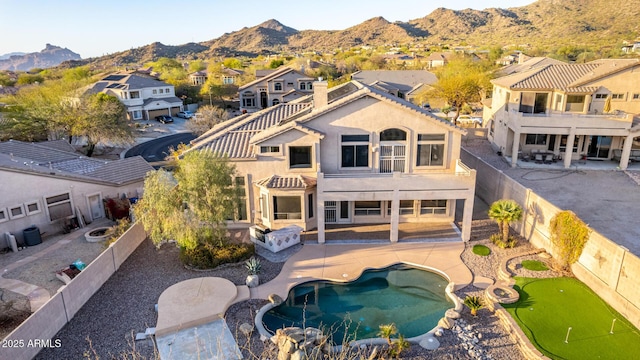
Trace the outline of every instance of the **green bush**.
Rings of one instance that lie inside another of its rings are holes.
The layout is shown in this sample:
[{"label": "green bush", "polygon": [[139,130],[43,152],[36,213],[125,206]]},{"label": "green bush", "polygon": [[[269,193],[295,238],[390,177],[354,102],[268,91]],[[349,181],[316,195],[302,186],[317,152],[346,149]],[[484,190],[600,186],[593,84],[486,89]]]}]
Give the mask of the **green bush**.
[{"label": "green bush", "polygon": [[491,251],[487,246],[483,245],[474,245],[472,250],[474,254],[481,256],[488,256],[491,252]]},{"label": "green bush", "polygon": [[549,269],[543,262],[535,260],[523,260],[521,263],[522,267],[528,270],[535,271],[545,271]]},{"label": "green bush", "polygon": [[228,263],[234,263],[246,260],[253,256],[255,250],[253,244],[219,244],[215,245],[207,244],[201,244],[192,249],[184,248],[180,248],[180,258],[185,264],[198,269],[207,269],[214,268],[220,265]]},{"label": "green bush", "polygon": [[503,239],[502,235],[498,234],[492,234],[490,238],[491,242],[497,246],[503,249],[510,248],[514,248],[517,244],[517,239],[511,236],[509,236],[507,242],[503,241]]}]

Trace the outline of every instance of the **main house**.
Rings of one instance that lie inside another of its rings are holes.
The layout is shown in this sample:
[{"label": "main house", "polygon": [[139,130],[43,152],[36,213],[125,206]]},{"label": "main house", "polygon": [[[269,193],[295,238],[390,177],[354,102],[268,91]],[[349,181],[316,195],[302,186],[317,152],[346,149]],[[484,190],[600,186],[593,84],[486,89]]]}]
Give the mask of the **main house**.
[{"label": "main house", "polygon": [[102,92],[117,97],[126,107],[129,120],[148,120],[160,115],[167,115],[174,116],[183,109],[183,103],[181,99],[175,96],[175,91],[174,86],[166,83],[155,78],[141,74],[131,73],[120,73],[109,75],[92,85],[86,90],[90,93],[95,93]]},{"label": "main house", "polygon": [[[14,233],[19,240],[23,229],[33,225],[38,226],[41,232],[56,233],[61,231],[65,222],[81,216],[88,223],[106,216],[103,201],[108,198],[135,197],[141,194],[145,174],[153,169],[142,157],[135,157],[114,161],[88,158],[77,153],[69,143],[63,140],[34,143],[28,143],[12,140],[0,143],[0,177],[2,181],[0,201],[0,238],[4,239],[4,232]],[[0,248],[4,247],[4,242],[0,240]]]},{"label": "main house", "polygon": [[218,125],[194,141],[190,151],[208,151],[227,156],[237,169],[236,183],[243,186],[245,195],[237,221],[248,225],[260,223],[269,228],[276,229],[295,224],[306,230],[317,229],[319,243],[325,242],[325,227],[332,224],[390,224],[390,241],[399,241],[399,223],[418,222],[426,224],[447,223],[453,225],[457,200],[464,200],[461,238],[469,241],[476,174],[460,161],[461,137],[465,131],[396,96],[356,81],[352,81],[328,90],[326,82],[313,82],[314,94],[286,103],[280,103],[253,114],[246,114]]},{"label": "main house", "polygon": [[527,61],[534,62],[541,65],[528,67],[526,63],[519,65],[519,71],[492,81],[494,86],[491,104],[484,112],[484,121],[489,124],[489,138],[497,150],[511,157],[511,166],[516,166],[518,157],[536,152],[544,152],[564,162],[564,168],[570,168],[572,160],[605,160],[616,159],[621,169],[626,169],[630,160],[640,159],[640,156],[635,156],[640,150],[634,148],[634,138],[640,137],[640,86],[640,59],[602,59],[583,64],[561,64],[533,58]]},{"label": "main house", "polygon": [[286,103],[312,93],[314,79],[303,74],[289,67],[282,67],[274,71],[256,73],[257,79],[249,83],[242,86],[238,89],[239,94],[240,108],[243,112],[253,112],[282,103]]}]

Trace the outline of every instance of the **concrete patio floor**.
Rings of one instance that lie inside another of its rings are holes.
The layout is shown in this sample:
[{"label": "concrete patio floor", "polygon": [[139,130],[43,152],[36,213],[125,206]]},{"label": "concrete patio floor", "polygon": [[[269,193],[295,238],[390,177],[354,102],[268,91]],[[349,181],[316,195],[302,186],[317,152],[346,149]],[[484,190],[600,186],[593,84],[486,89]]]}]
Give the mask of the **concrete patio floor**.
[{"label": "concrete patio floor", "polygon": [[[325,242],[330,243],[373,242],[390,243],[390,224],[332,224],[326,225],[325,232]],[[400,223],[398,231],[399,242],[408,241],[429,241],[433,242],[444,241],[461,241],[461,235],[459,230],[450,222],[434,222],[430,223]],[[301,240],[306,243],[313,242],[317,242],[317,229],[301,233]]]},{"label": "concrete patio floor", "polygon": [[282,270],[276,278],[255,288],[250,289],[252,299],[265,299],[271,294],[276,294],[285,299],[290,288],[298,284],[314,280],[328,280],[345,282],[357,279],[364,270],[372,268],[382,268],[399,263],[405,263],[434,270],[446,276],[450,281],[455,283],[455,291],[471,283],[473,278],[470,271],[461,260],[460,256],[464,249],[464,242],[412,242],[389,244],[305,244],[300,251],[289,258],[284,265]]}]

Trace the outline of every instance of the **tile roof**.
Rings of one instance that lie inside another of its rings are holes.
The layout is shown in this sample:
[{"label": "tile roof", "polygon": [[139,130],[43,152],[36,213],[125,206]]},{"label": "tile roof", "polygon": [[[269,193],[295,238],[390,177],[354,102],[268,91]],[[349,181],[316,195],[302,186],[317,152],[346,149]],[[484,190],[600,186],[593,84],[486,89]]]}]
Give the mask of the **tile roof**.
[{"label": "tile roof", "polygon": [[266,75],[258,76],[258,71],[256,71],[256,75],[257,79],[238,88],[239,92],[243,90],[251,87],[257,84],[276,78],[289,72],[294,72],[306,78],[306,75],[301,74],[294,69],[289,67],[285,67],[279,68],[274,71],[264,74]]},{"label": "tile roof", "polygon": [[173,86],[160,80],[144,76],[133,74],[111,74],[91,85],[89,85],[86,91],[92,94],[94,93],[101,92],[107,89],[138,90],[146,88],[173,87]]},{"label": "tile roof", "polygon": [[179,103],[179,106],[183,104],[181,99],[177,97],[173,96],[174,97],[160,98],[149,98],[145,100],[144,99],[143,106],[145,106],[153,102],[159,101],[163,101],[169,103]]},{"label": "tile roof", "polygon": [[499,74],[504,75],[508,75],[516,73],[520,73],[526,71],[536,68],[540,68],[549,65],[556,65],[567,64],[559,60],[554,59],[546,57],[533,57],[521,63],[509,65],[502,68],[498,71]]},{"label": "tile roof", "polygon": [[231,158],[255,158],[253,147],[249,145],[251,137],[263,130],[278,124],[282,121],[310,108],[312,104],[301,102],[292,102],[279,104],[241,118],[234,118],[220,125],[193,141],[192,149],[205,149],[214,153],[221,154],[225,154]]},{"label": "tile roof", "polygon": [[368,85],[376,84],[385,88],[389,87],[394,87],[399,90],[405,92],[409,91],[422,84],[429,85],[433,84],[438,81],[436,75],[426,70],[364,70],[352,74],[352,79]]},{"label": "tile roof", "polygon": [[113,186],[115,186],[144,180],[145,173],[154,169],[142,157],[134,157],[121,160],[112,161],[90,158],[62,149],[63,145],[58,141],[35,143],[28,143],[12,140],[0,144],[0,169],[15,170],[50,176],[58,176],[70,178],[78,181],[91,182],[97,182]]},{"label": "tile roof", "polygon": [[296,176],[284,177],[277,175],[273,175],[255,182],[259,186],[270,189],[306,189],[310,188],[315,187],[317,183],[317,179],[300,175]]}]

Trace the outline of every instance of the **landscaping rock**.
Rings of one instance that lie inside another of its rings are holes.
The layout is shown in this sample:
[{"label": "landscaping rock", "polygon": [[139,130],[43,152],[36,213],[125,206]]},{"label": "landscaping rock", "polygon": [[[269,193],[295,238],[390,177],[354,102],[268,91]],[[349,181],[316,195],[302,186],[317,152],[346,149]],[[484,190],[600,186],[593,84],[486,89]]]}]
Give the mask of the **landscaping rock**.
[{"label": "landscaping rock", "polygon": [[247,323],[242,323],[239,328],[242,333],[246,336],[248,337],[253,331],[253,326]]},{"label": "landscaping rock", "polygon": [[452,319],[456,319],[460,318],[461,314],[453,309],[448,309],[445,313],[445,317]]},{"label": "landscaping rock", "polygon": [[438,325],[439,326],[445,329],[451,329],[454,324],[453,320],[450,319],[446,317],[443,318],[439,320]]},{"label": "landscaping rock", "polygon": [[281,304],[283,301],[283,300],[279,295],[275,294],[271,294],[268,296],[268,300],[273,304],[276,305],[276,306]]}]

